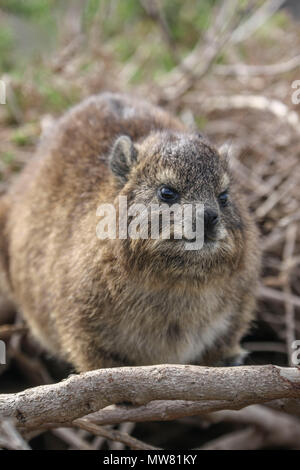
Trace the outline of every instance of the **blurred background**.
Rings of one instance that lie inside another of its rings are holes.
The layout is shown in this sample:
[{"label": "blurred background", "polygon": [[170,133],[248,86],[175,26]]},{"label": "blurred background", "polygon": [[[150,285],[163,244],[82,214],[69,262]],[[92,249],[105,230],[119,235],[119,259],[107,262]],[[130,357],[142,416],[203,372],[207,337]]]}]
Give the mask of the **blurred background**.
[{"label": "blurred background", "polygon": [[[12,180],[32,156],[41,136],[64,111],[85,97],[106,90],[131,92],[159,104],[179,116],[189,127],[201,130],[218,146],[226,145],[233,170],[241,182],[261,232],[261,242],[264,253],[261,283],[258,294],[257,319],[243,345],[251,352],[247,364],[265,364],[292,365],[293,341],[300,338],[300,254],[299,231],[300,209],[300,112],[295,95],[300,74],[300,3],[296,1],[268,0],[264,1],[246,0],[109,0],[0,0],[0,79],[6,83],[6,104],[0,105],[0,193],[4,193]],[[0,336],[8,345],[7,365],[0,365],[0,393],[19,391],[28,387],[60,380],[70,372],[65,365],[58,364],[39,349],[21,325],[18,333],[1,330],[1,325],[22,322],[11,307],[7,305],[0,309]],[[125,427],[125,431],[156,446],[174,449],[224,445],[222,441],[227,434],[247,428],[247,423],[229,420],[214,422],[196,417],[169,423],[145,423]],[[30,443],[33,448],[52,449],[76,447],[75,441],[69,435],[53,430],[35,437]],[[121,444],[92,439],[87,433],[82,438],[95,448],[122,448]],[[262,440],[251,447],[263,448],[266,443]],[[274,448],[289,448],[288,443],[279,443]]]}]

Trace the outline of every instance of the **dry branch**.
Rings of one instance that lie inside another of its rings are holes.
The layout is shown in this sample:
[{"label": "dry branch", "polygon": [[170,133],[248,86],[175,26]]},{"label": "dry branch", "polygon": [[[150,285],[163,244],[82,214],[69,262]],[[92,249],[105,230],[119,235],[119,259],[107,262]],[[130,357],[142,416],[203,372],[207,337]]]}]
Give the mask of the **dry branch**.
[{"label": "dry branch", "polygon": [[264,299],[268,299],[284,303],[285,302],[289,302],[294,305],[298,307],[300,307],[300,299],[299,297],[292,294],[288,294],[272,288],[261,286],[259,290],[259,296]]},{"label": "dry branch", "polygon": [[[134,430],[136,425],[135,423],[131,422],[124,422],[118,425],[118,431],[119,431],[124,434],[125,433],[130,436]],[[116,441],[112,441],[109,445],[109,448],[112,450],[124,450],[126,446],[125,443],[120,442]]]},{"label": "dry branch", "polygon": [[[180,64],[172,70],[162,82],[162,94],[163,100],[171,101],[182,97],[187,91],[191,89],[196,82],[200,82],[207,73],[208,73],[218,57],[227,46],[241,42],[248,38],[260,27],[278,10],[285,0],[270,0],[266,2],[261,6],[258,3],[258,8],[250,6],[249,1],[243,10],[235,0],[225,0],[220,6],[209,29],[205,35],[204,41],[200,39],[190,54],[184,58]],[[246,12],[250,10],[250,16],[246,19]]]},{"label": "dry branch", "polygon": [[232,432],[215,439],[200,447],[198,450],[253,450],[261,448],[264,442],[264,436],[262,431],[258,431],[255,427],[251,427],[246,429]]},{"label": "dry branch", "polygon": [[217,58],[231,39],[234,31],[240,23],[240,14],[236,12],[237,0],[225,0],[220,6],[218,11],[209,29],[205,35],[205,40],[200,39],[195,46],[191,53],[187,55],[178,66],[173,68],[162,82],[161,85],[162,96],[164,100],[171,101],[182,96],[198,81],[200,81],[207,74]]},{"label": "dry branch", "polygon": [[298,115],[295,111],[290,110],[284,103],[278,100],[272,99],[259,95],[247,95],[217,96],[212,96],[205,98],[199,99],[199,93],[191,93],[184,98],[184,100],[186,105],[191,105],[195,106],[198,102],[201,107],[201,109],[209,113],[217,111],[227,111],[235,109],[236,110],[248,108],[251,109],[270,113],[274,115],[280,120],[287,123],[291,126],[298,132],[300,131],[300,123]]},{"label": "dry branch", "polygon": [[[216,423],[224,421],[257,426],[269,433],[274,434],[275,430],[285,439],[289,442],[293,441],[296,446],[300,444],[300,421],[294,417],[262,405],[252,405],[239,411],[229,410],[224,410],[213,413],[207,418],[211,422]],[[289,433],[290,437],[286,438]]]},{"label": "dry branch", "polygon": [[[90,422],[101,426],[132,422],[168,421],[212,413],[221,410],[239,410],[244,406],[235,401],[217,400],[211,400],[196,402],[181,400],[160,400],[153,401],[145,405],[136,406],[112,405],[98,411],[90,414],[84,417]],[[278,399],[264,404],[269,407],[279,411],[295,415],[300,417],[300,399]],[[53,422],[48,422],[39,427],[38,433],[57,428],[62,424]],[[31,431],[25,433],[27,437],[31,438],[37,431]],[[65,426],[76,426],[77,420],[65,424]]]},{"label": "dry branch", "polygon": [[57,384],[37,387],[15,394],[0,394],[0,418],[14,418],[22,430],[38,429],[47,423],[57,423],[62,425],[112,404],[123,402],[130,402],[139,406],[154,400],[178,400],[201,401],[219,400],[231,402],[236,408],[283,398],[300,398],[300,370],[296,368],[284,368],[272,365],[262,366],[252,366],[233,368],[212,368],[192,366],[172,365],[160,365],[156,366],[116,368],[112,369],[104,369],[71,376],[67,379]]},{"label": "dry branch", "polygon": [[245,21],[236,29],[232,35],[231,40],[232,43],[238,43],[247,39],[256,31],[268,21],[285,2],[285,0],[267,0]]},{"label": "dry branch", "polygon": [[216,65],[213,72],[223,76],[235,76],[254,77],[259,75],[268,76],[273,76],[279,74],[283,74],[293,70],[300,67],[300,55],[298,55],[286,61],[278,63],[266,65],[249,65],[241,63],[228,65]]},{"label": "dry branch", "polygon": [[13,420],[9,419],[5,419],[0,421],[0,448],[4,448],[12,450],[30,450],[30,448],[23,438],[16,429]]},{"label": "dry branch", "polygon": [[104,437],[109,440],[116,441],[120,442],[134,450],[158,450],[158,448],[147,444],[137,439],[132,437],[127,433],[116,430],[108,429],[97,425],[84,418],[82,418],[75,421],[74,425],[80,428],[90,432],[96,435]]},{"label": "dry branch", "polygon": [[[184,400],[156,400],[140,406],[135,406],[113,405],[94,413],[88,415],[89,421],[99,425],[114,424],[126,422],[164,421],[175,420],[183,417],[199,415],[214,411],[239,407],[235,402],[223,400],[213,400],[196,402]],[[50,427],[56,425],[51,422]]]},{"label": "dry branch", "polygon": [[253,427],[250,427],[245,429],[236,431],[223,435],[217,438],[212,440],[198,448],[197,450],[252,450],[259,449],[263,441],[263,433],[259,431]]},{"label": "dry branch", "polygon": [[221,437],[204,445],[202,449],[212,449],[216,450],[227,449],[233,450],[242,449],[255,449],[267,447],[276,447],[299,448],[300,442],[300,424],[298,419],[294,417],[268,408],[264,406],[255,405],[246,408],[240,411],[223,411],[217,412],[205,418],[212,423],[218,423],[223,421],[252,426],[244,430],[234,432]]},{"label": "dry branch", "polygon": [[157,0],[140,0],[140,2],[145,11],[148,15],[153,21],[157,22],[159,29],[160,29],[162,38],[165,42],[173,59],[177,64],[178,60],[178,56],[175,43],[170,29],[163,10]]}]

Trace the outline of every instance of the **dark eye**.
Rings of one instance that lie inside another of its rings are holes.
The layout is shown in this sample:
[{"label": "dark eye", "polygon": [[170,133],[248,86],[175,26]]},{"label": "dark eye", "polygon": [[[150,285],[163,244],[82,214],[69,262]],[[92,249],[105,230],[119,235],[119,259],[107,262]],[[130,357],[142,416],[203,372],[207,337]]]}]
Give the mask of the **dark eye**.
[{"label": "dark eye", "polygon": [[218,199],[219,202],[222,207],[224,207],[228,204],[229,196],[228,192],[227,190],[219,194]]},{"label": "dark eye", "polygon": [[168,203],[177,201],[179,197],[179,196],[178,192],[171,188],[167,186],[162,186],[158,191],[158,197],[163,201]]}]

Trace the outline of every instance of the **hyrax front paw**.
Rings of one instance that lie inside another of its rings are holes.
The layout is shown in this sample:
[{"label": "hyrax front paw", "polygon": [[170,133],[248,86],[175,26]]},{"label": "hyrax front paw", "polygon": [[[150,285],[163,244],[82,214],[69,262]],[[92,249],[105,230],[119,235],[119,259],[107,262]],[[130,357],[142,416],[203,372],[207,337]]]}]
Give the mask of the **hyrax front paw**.
[{"label": "hyrax front paw", "polygon": [[223,361],[222,365],[223,367],[227,367],[240,366],[244,364],[247,354],[242,354],[244,355],[240,355],[227,358]]},{"label": "hyrax front paw", "polygon": [[249,353],[245,350],[239,347],[238,351],[232,351],[232,354],[230,354],[216,364],[216,366],[221,367],[228,367],[239,366],[243,365],[248,354]]}]

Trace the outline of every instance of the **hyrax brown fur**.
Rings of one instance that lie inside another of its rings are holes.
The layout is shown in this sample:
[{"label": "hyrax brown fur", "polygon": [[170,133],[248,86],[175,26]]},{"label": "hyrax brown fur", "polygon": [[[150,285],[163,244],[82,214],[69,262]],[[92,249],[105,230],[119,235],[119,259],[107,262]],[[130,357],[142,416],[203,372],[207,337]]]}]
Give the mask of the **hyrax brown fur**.
[{"label": "hyrax brown fur", "polygon": [[[239,344],[253,317],[254,297],[259,268],[259,255],[256,229],[242,197],[242,191],[231,176],[226,161],[213,146],[197,133],[190,133],[181,123],[159,108],[128,96],[107,93],[91,97],[69,111],[54,127],[42,141],[37,156],[31,160],[17,181],[0,201],[0,280],[2,293],[14,301],[17,308],[21,311],[35,336],[46,349],[70,362],[80,371],[103,367],[164,363],[221,364],[239,355],[241,351]],[[118,239],[101,240],[95,235],[99,219],[95,213],[100,203],[117,203],[118,195],[127,196],[129,203],[157,203],[164,192],[170,200],[176,198],[179,204],[200,202],[205,204],[207,231],[203,249],[190,251],[184,249],[184,240]]]}]

